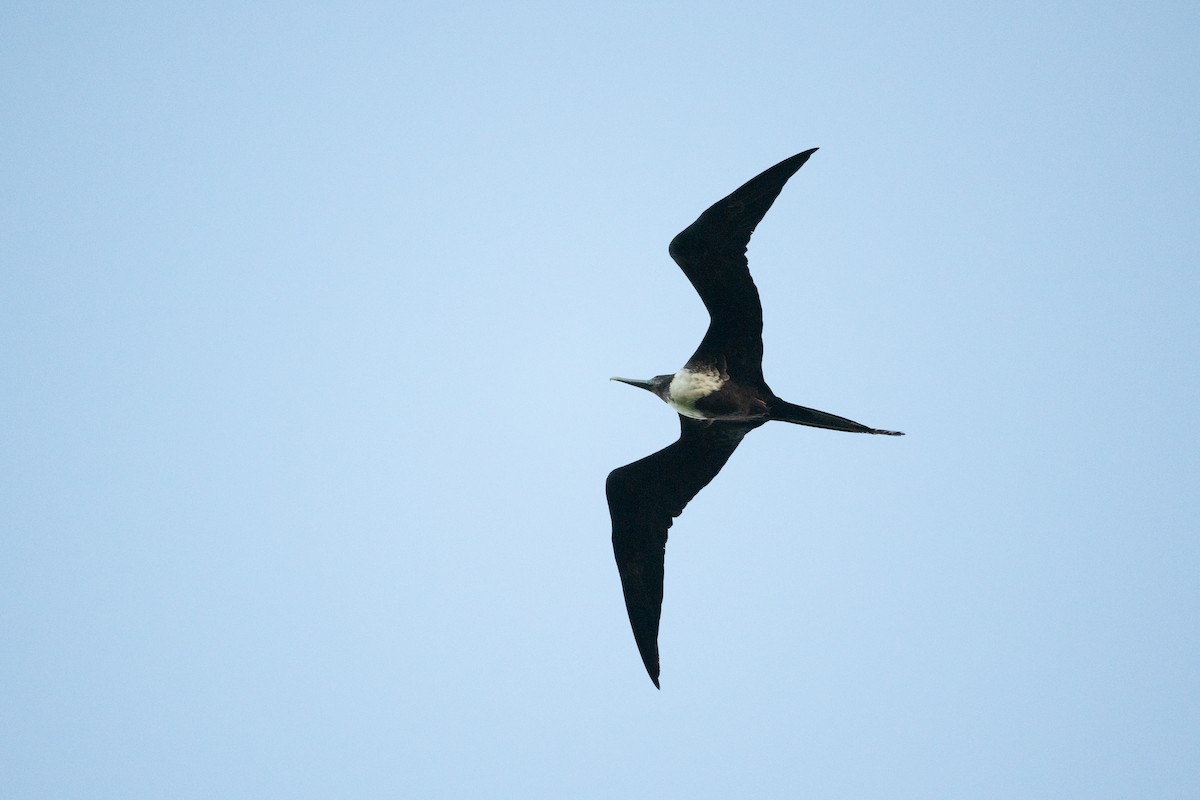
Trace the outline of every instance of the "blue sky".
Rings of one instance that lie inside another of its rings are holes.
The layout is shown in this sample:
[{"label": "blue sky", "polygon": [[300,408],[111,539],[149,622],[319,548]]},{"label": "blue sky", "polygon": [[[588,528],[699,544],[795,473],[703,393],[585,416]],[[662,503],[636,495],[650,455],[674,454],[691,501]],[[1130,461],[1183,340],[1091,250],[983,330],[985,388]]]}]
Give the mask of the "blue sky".
[{"label": "blue sky", "polygon": [[[1200,498],[1196,399],[1200,394],[1200,118],[1195,4],[692,4],[15,4],[0,9],[0,298],[0,522],[8,544],[0,572],[0,793],[7,797],[973,797],[1182,797],[1200,792]],[[788,185],[751,242],[750,263],[764,301],[767,379],[783,398],[909,434],[898,441],[778,425],[755,431],[671,531],[662,632],[662,692],[646,679],[625,616],[602,489],[607,472],[674,440],[675,415],[649,395],[606,379],[673,372],[691,354],[707,323],[702,305],[666,253],[667,242],[711,203],[784,156],[822,148]]]}]

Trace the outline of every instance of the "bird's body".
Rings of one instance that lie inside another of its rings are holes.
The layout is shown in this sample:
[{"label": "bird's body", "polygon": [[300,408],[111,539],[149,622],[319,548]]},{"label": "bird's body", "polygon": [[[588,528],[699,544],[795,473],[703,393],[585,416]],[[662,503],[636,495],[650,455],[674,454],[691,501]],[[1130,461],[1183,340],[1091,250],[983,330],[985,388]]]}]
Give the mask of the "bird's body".
[{"label": "bird's body", "polygon": [[713,367],[692,368],[686,367],[671,375],[658,376],[647,383],[618,377],[614,380],[649,389],[657,394],[682,416],[698,420],[748,421],[766,419],[769,409],[756,392],[748,392],[744,386],[734,382]]},{"label": "bird's body", "polygon": [[667,448],[609,473],[606,487],[613,527],[613,544],[631,624],[644,664],[655,685],[659,685],[658,631],[663,591],[663,571],[667,530],[688,502],[717,475],[746,433],[772,420],[836,430],[901,436],[898,432],[874,429],[848,419],[783,401],[772,392],[762,376],[762,312],[757,290],[749,273],[745,252],[751,235],[789,178],[806,162],[815,148],[778,163],[708,209],[670,243],[670,253],[697,291],[710,314],[710,326],[697,350],[680,371],[646,380],[613,378],[655,393],[680,415],[681,437]]},{"label": "bird's body", "polygon": [[666,402],[682,415],[697,419],[705,419],[728,418],[712,407],[712,401],[721,396],[723,387],[728,384],[728,379],[723,377],[714,369],[691,370],[684,368],[675,373],[668,384]]}]

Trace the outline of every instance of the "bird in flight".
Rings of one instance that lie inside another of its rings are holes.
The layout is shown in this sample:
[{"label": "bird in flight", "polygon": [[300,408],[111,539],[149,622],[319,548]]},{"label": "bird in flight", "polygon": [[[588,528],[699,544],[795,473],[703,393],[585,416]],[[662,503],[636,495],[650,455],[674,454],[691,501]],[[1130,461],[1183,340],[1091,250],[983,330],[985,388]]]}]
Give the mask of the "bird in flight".
[{"label": "bird in flight", "polygon": [[643,380],[612,378],[654,393],[678,412],[681,431],[678,441],[657,452],[609,473],[606,490],[612,523],[612,541],[632,630],[646,670],[657,688],[660,684],[658,638],[663,592],[665,546],[668,530],[690,500],[716,476],[747,433],[771,420],[841,431],[898,436],[903,433],[872,428],[842,417],[785,402],[774,394],[762,377],[762,310],[758,293],[749,272],[746,249],[752,234],[784,186],[815,151],[816,147],[784,160],[754,178],[712,206],[670,242],[669,253],[692,284],[709,312],[711,322],[697,350],[678,372]]}]

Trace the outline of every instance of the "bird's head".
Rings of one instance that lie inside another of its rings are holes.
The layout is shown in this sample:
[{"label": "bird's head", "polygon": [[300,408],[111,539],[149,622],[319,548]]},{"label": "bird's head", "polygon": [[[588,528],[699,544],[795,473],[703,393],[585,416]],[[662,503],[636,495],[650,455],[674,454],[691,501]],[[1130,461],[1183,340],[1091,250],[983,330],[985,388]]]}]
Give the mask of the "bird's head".
[{"label": "bird's head", "polygon": [[612,377],[610,380],[616,381],[641,388],[651,392],[666,401],[668,390],[675,375],[660,375],[647,380],[631,379],[619,377]]}]

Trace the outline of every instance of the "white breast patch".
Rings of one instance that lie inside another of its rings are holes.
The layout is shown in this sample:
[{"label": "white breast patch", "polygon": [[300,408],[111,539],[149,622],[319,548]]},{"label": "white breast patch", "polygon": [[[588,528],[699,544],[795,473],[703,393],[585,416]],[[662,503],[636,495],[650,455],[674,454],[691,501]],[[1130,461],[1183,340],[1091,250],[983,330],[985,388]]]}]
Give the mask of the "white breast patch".
[{"label": "white breast patch", "polygon": [[696,411],[695,403],[720,388],[725,382],[717,371],[690,371],[682,368],[674,376],[668,388],[667,401],[678,413],[696,419],[706,419],[705,415]]}]

